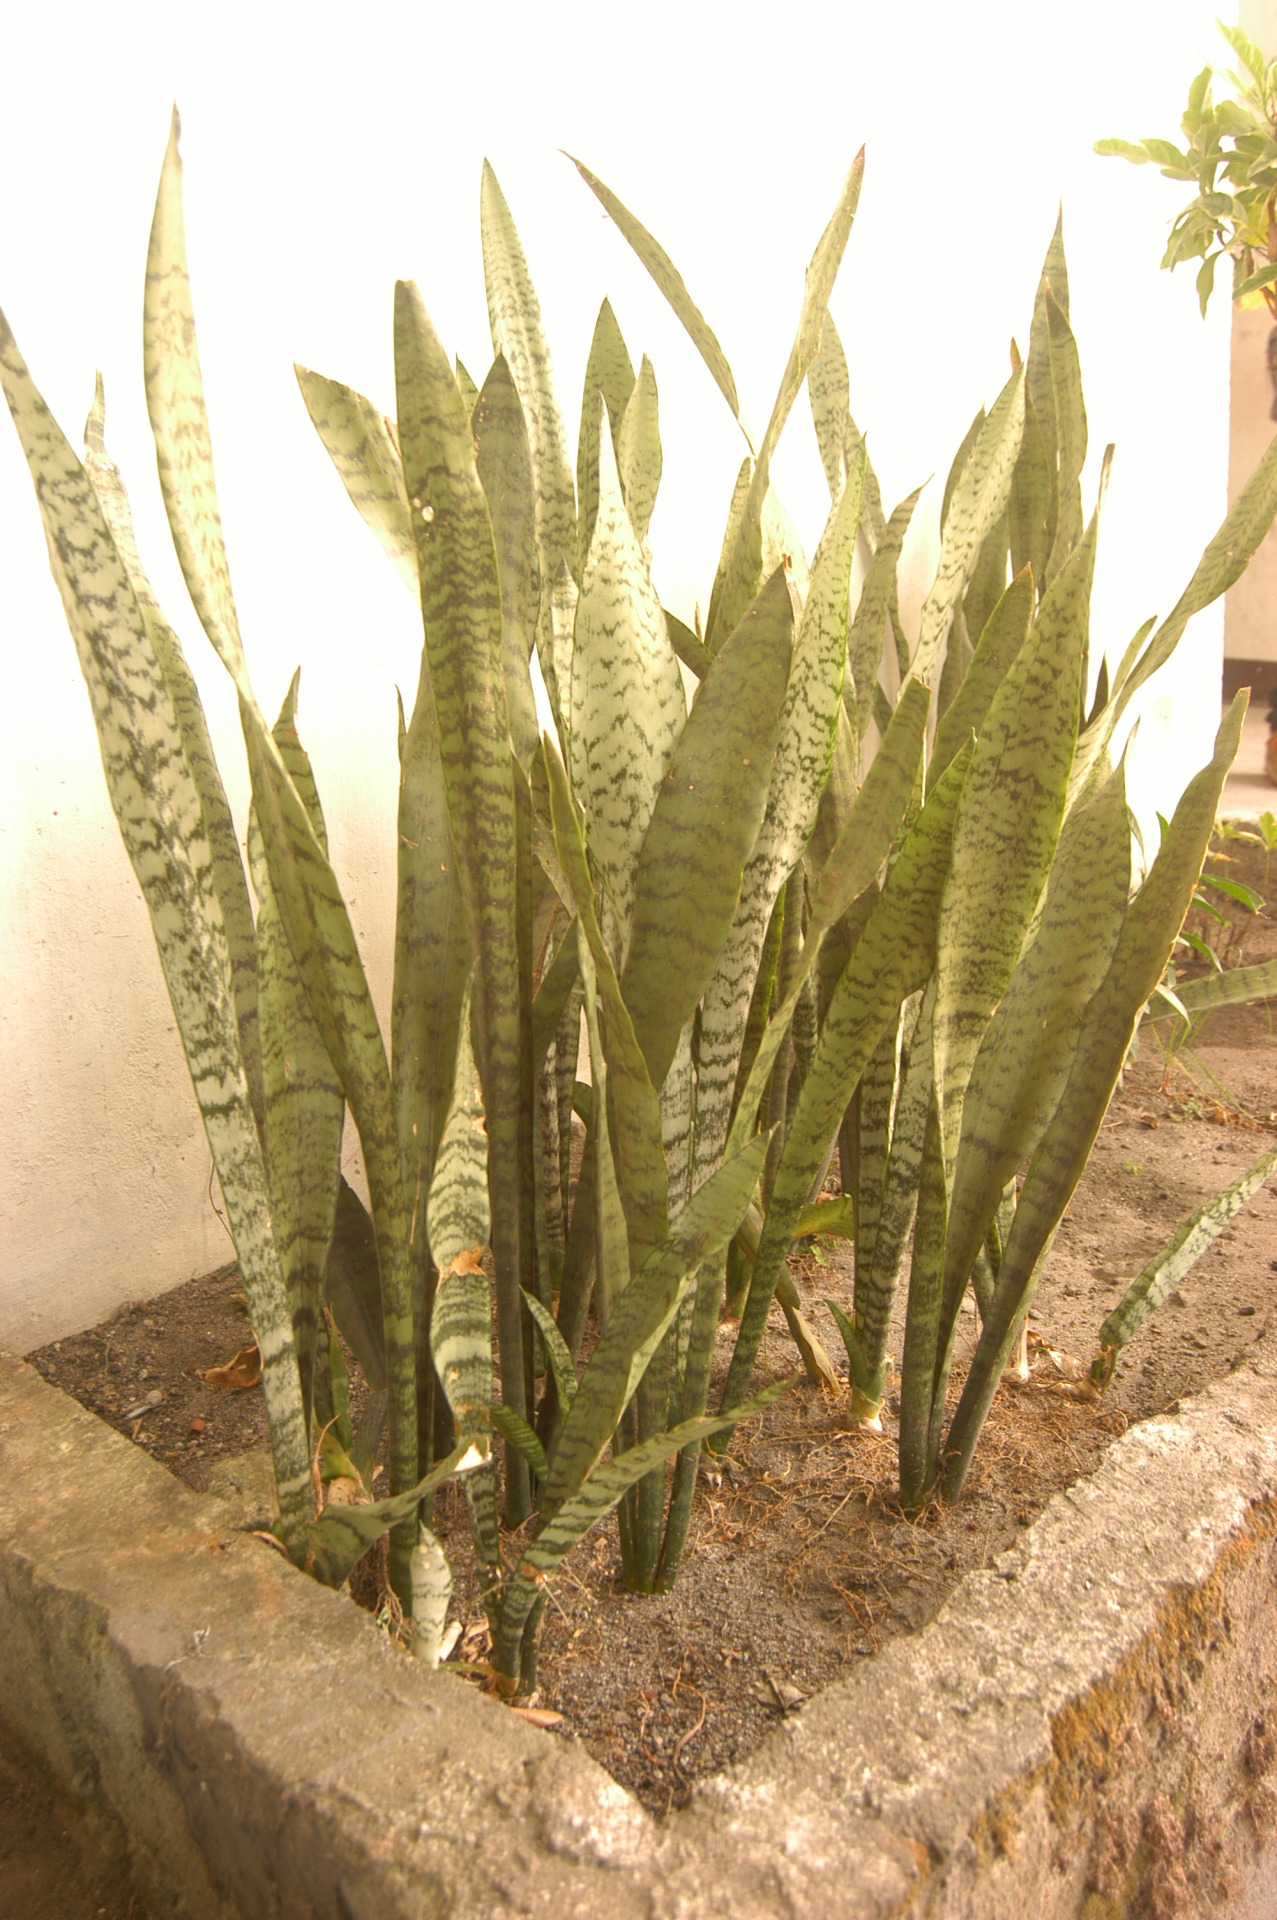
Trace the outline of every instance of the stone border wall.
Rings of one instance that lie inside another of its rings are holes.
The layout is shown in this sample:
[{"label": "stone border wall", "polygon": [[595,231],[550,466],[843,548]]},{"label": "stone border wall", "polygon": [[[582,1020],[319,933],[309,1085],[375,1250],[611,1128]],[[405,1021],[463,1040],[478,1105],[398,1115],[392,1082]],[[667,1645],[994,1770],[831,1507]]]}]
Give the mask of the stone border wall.
[{"label": "stone border wall", "polygon": [[783,1721],[751,1758],[700,1785],[686,1809],[657,1824],[571,1740],[535,1730],[447,1674],[428,1674],[394,1652],[367,1616],[290,1568],[268,1545],[236,1531],[232,1509],[199,1497],[21,1362],[0,1354],[0,1717],[65,1786],[117,1824],[141,1889],[175,1920],[480,1920],[515,1914],[570,1920],[1024,1920],[1197,1920],[1245,1892],[1277,1807],[1277,1341],[1264,1335],[1234,1374],[1169,1416],[1135,1427],[1112,1446],[1096,1475],[1057,1498],[994,1571],[968,1576],[928,1629],[892,1644]]}]

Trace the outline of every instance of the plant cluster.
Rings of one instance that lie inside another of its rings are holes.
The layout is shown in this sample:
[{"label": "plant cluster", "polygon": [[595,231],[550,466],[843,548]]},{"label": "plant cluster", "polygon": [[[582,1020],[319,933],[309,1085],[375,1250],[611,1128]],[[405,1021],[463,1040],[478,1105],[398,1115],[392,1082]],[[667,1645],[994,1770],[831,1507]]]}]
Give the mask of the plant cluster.
[{"label": "plant cluster", "polygon": [[[1087,429],[1058,228],[1034,302],[1028,352],[961,446],[945,491],[938,568],[912,633],[902,618],[896,573],[918,492],[887,513],[850,406],[850,376],[827,305],[854,218],[863,160],[856,161],[808,268],[797,332],[764,434],[741,464],[703,629],[665,610],[652,586],[646,540],[662,467],[655,373],[633,359],[606,302],[593,332],[573,471],[529,269],[504,197],[485,168],[480,216],[494,359],[480,386],[445,352],[414,285],[395,290],[395,418],[338,381],[298,369],[304,402],[350,496],[421,605],[424,641],[416,700],[399,721],[398,913],[389,1047],[379,1029],[297,725],[297,680],[271,725],[248,675],[221,531],[186,260],[175,122],[151,231],[144,327],[148,403],[172,536],[199,619],[236,687],[253,790],[246,873],[190,671],[143,573],[97,395],[80,461],[56,426],[0,320],[0,373],[30,467],[97,723],[110,795],[148,907],[236,1244],[262,1357],[284,1549],[332,1584],[388,1529],[391,1581],[422,1658],[437,1660],[450,1583],[429,1518],[433,1487],[462,1474],[501,1688],[529,1684],[546,1582],[587,1527],[618,1505],[626,1581],[644,1591],[673,1581],[686,1536],[701,1444],[723,1446],[752,1408],[756,1354],[775,1297],[811,1373],[835,1378],[784,1265],[794,1235],[829,1227],[855,1238],[855,1311],[841,1320],[857,1417],[875,1420],[885,1389],[892,1304],[907,1284],[899,1469],[905,1508],[957,1494],[1042,1263],[1193,893],[1245,705],[1236,701],[1136,886],[1122,772],[1109,750],[1131,696],[1169,657],[1190,619],[1237,578],[1277,511],[1277,452],[1257,468],[1168,617],[1091,675],[1088,610],[1099,520],[1081,504]],[[775,445],[805,384],[831,497],[829,518],[809,568],[769,485]],[[738,422],[737,389],[720,345],[663,249],[599,179],[578,169],[673,306]],[[955,1408],[947,1395],[960,1307],[973,1286],[983,1331]],[[315,1482],[367,1481],[384,1417],[390,1496],[316,1502]],[[339,1328],[376,1390],[361,1431],[350,1428]],[[724,1304],[740,1316],[726,1387],[711,1412],[711,1361]],[[348,1112],[369,1174],[367,1210],[339,1171]],[[550,717],[539,732],[534,659]]]}]

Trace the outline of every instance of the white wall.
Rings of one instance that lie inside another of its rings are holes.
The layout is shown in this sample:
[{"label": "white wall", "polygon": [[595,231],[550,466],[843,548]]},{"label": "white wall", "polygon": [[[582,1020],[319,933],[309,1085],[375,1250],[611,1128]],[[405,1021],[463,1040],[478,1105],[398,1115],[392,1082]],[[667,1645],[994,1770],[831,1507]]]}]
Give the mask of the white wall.
[{"label": "white wall", "polygon": [[[869,146],[864,198],[834,305],[873,456],[892,500],[946,466],[973,413],[1003,384],[1010,335],[1025,341],[1037,271],[1062,197],[1095,450],[1119,443],[1096,594],[1095,641],[1120,650],[1143,617],[1169,607],[1224,510],[1226,314],[1199,322],[1190,285],[1156,268],[1177,189],[1089,151],[1096,137],[1172,131],[1193,72],[1222,53],[1210,5],[1164,0],[1153,34],[1142,0],[1081,0],[1067,15],[999,0],[837,9],[804,0],[771,17],[666,0],[630,13],[555,0],[535,9],[498,0],[466,18],[395,0],[338,29],[317,8],[198,3],[50,11],[6,28],[7,102],[0,128],[0,299],[49,404],[76,437],[98,364],[106,377],[109,443],[132,489],[144,556],[201,681],[235,803],[244,787],[225,679],[197,629],[166,543],[140,385],[139,311],[147,226],[173,96],[183,108],[190,249],[230,555],[261,699],[272,706],[302,662],[302,715],[365,956],[383,995],[390,942],[395,682],[411,694],[418,643],[410,601],[347,505],[303,414],[289,368],[295,357],[393,404],[389,303],[395,275],[414,276],[441,331],[481,378],[488,358],[476,218],[480,157],[490,155],[512,204],[542,293],[574,444],[579,385],[595,309],[609,292],[633,350],[653,355],[664,407],[665,480],[652,531],[658,583],[676,610],[706,599],[740,438],[695,356],[557,147],[579,152],[661,236],[720,335],[751,418],[761,424],[787,351],[805,263],[857,145]],[[0,1339],[25,1349],[218,1263],[228,1246],[205,1198],[209,1167],[141,908],[103,796],[95,742],[15,437],[0,431],[0,640],[6,662],[0,856],[4,928]],[[1189,633],[1182,667],[1153,688],[1140,743],[1144,806],[1168,804],[1209,745],[1221,642],[1218,617]],[[776,477],[811,543],[825,502],[805,418],[796,418]]]}]

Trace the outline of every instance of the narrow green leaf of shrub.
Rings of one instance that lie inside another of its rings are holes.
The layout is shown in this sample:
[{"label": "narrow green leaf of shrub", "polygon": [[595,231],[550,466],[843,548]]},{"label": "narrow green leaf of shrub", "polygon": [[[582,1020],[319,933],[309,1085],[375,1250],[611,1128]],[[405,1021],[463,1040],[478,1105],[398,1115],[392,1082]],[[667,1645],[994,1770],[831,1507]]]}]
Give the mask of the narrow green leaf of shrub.
[{"label": "narrow green leaf of shrub", "polygon": [[616,439],[616,456],[623,495],[639,544],[645,542],[660,482],[662,467],[657,386],[651,363],[644,354],[636,381],[623,415]]},{"label": "narrow green leaf of shrub", "polygon": [[761,1173],[768,1137],[760,1134],[730,1160],[695,1194],[673,1224],[663,1245],[656,1248],[632,1278],[615,1306],[586,1367],[552,1455],[542,1497],[542,1512],[550,1515],[580,1491],[600,1459],[652,1353],[667,1330],[683,1296],[693,1284],[700,1264],[714,1260],[737,1230]]},{"label": "narrow green leaf of shrub", "polygon": [[578,548],[578,577],[583,572],[593,532],[598,502],[599,425],[605,408],[614,442],[635,382],[634,368],[609,301],[604,299],[597,318],[586,366],[577,451]]},{"label": "narrow green leaf of shrub", "polygon": [[1012,475],[1022,436],[1024,416],[1024,376],[1022,370],[1013,373],[985,420],[956,486],[942,532],[940,558],[935,579],[923,605],[918,641],[910,669],[926,683],[932,678],[951,616],[986,536],[1001,517],[1009,498]]},{"label": "narrow green leaf of shrub", "polygon": [[937,997],[934,1036],[935,1078],[946,1178],[952,1178],[965,1091],[985,1027],[1007,986],[1051,866],[1063,813],[1073,750],[1097,527],[1095,522],[1045,599],[1037,620],[994,697],[975,748],[955,828],[951,868],[941,902],[937,932]]},{"label": "narrow green leaf of shrub", "polygon": [[1013,664],[1028,633],[1036,601],[1034,581],[1027,567],[1006,588],[978,639],[972,659],[958,691],[939,722],[927,775],[932,784],[964,741],[983,728],[992,700]]},{"label": "narrow green leaf of shrub", "polygon": [[1235,756],[1246,704],[1243,692],[1234,701],[1218,730],[1212,762],[1193,778],[1180,801],[1149,874],[1129,907],[1110,969],[1087,1009],[1068,1081],[1027,1173],[1000,1269],[996,1291],[946,1442],[945,1498],[956,1498],[1022,1313],[1030,1301],[1037,1265],[1085,1166],[1123,1062],[1138,1015],[1159,981],[1176,932],[1182,922],[1210,837],[1225,776]]},{"label": "narrow green leaf of shrub", "polygon": [[706,987],[700,1010],[697,1049],[695,1181],[716,1165],[725,1143],[750,1003],[775,901],[811,834],[831,762],[846,653],[847,603],[858,526],[863,464],[857,461],[830,519],[816,557],[809,591],[799,623],[764,818],[744,871],[733,923]]},{"label": "narrow green leaf of shrub", "polygon": [[485,1410],[487,1418],[492,1426],[526,1461],[538,1478],[543,1479],[547,1471],[547,1461],[545,1451],[535,1432],[523,1419],[506,1406],[492,1403]]},{"label": "narrow green leaf of shrub", "polygon": [[1117,1307],[1105,1318],[1099,1333],[1100,1355],[1090,1371],[1093,1382],[1103,1386],[1111,1376],[1116,1353],[1129,1342],[1277,1166],[1277,1146],[1263,1152],[1241,1176],[1195,1211],[1128,1287]]},{"label": "narrow green leaf of shrub", "polygon": [[[423,623],[438,722],[443,775],[474,953],[480,1060],[493,1165],[503,1170],[492,1191],[492,1233],[503,1400],[526,1415],[523,1359],[521,1183],[509,1173],[520,1165],[521,1061],[515,798],[505,691],[500,590],[491,521],[475,462],[473,435],[448,361],[415,287],[401,281],[395,291],[395,343],[399,433],[418,553]],[[517,1473],[512,1497],[518,1509],[527,1493]]]},{"label": "narrow green leaf of shrub", "polygon": [[928,799],[893,865],[831,1000],[813,1060],[794,1111],[775,1178],[763,1236],[724,1393],[724,1404],[741,1395],[754,1363],[777,1278],[800,1214],[857,1082],[900,1000],[923,985],[933,966],[936,915],[950,860],[955,813],[972,752],[970,747],[957,756]]},{"label": "narrow green leaf of shrub", "polygon": [[85,472],[97,496],[107,528],[126,571],[172,701],[186,763],[199,794],[212,863],[212,879],[222,913],[230,952],[241,1052],[254,1110],[260,1121],[262,1109],[260,1045],[258,1029],[256,933],[236,827],[218,771],[200,697],[176,635],[165,619],[142,566],[136,545],[129,502],[118,467],[109,457],[104,438],[104,399],[100,374],[95,381],[95,399],[85,430]]},{"label": "narrow green leaf of shrub", "polygon": [[646,229],[601,181],[582,162],[567,154],[585,183],[595,195],[664,295],[697,349],[736,418],[740,421],[740,411],[733,376],[717,339],[691,298],[681,277],[669,257]]},{"label": "narrow green leaf of shrub", "polygon": [[415,597],[418,591],[416,556],[409,508],[397,445],[390,424],[373,403],[351,388],[296,364],[294,370],[309,416],[351,500]]},{"label": "narrow green leaf of shrub", "polygon": [[576,1396],[577,1380],[571,1354],[549,1309],[532,1293],[524,1293],[527,1306],[544,1340],[553,1375],[560,1407],[565,1413]]},{"label": "narrow green leaf of shrub", "polygon": [[198,791],[186,762],[178,719],[141,610],[90,480],[37,392],[6,322],[0,314],[0,377],[32,476],[48,538],[50,558],[91,700],[111,803],[152,920],[168,991],[222,1190],[262,1354],[283,1539],[296,1557],[309,1506],[309,1453],[288,1302],[271,1231],[269,1188],[239,1044],[230,957]]},{"label": "narrow green leaf of shrub", "polygon": [[430,1339],[435,1365],[462,1436],[475,1433],[479,1410],[493,1399],[490,1287],[481,1259],[489,1238],[488,1141],[484,1126],[483,1096],[469,1041],[469,1022],[463,1013],[458,1039],[455,1082],[451,1105],[439,1148],[427,1209],[429,1244],[439,1274],[431,1316]]},{"label": "narrow green leaf of shrub", "polygon": [[413,1601],[410,1649],[412,1656],[431,1669],[439,1665],[443,1635],[452,1593],[452,1575],[446,1556],[437,1538],[424,1524],[419,1522],[418,1541],[412,1555],[411,1576]]},{"label": "narrow green leaf of shrub", "polygon": [[672,1061],[679,1034],[705,988],[735,912],[744,865],[757,836],[766,802],[790,660],[792,613],[786,581],[778,571],[719,653],[701,686],[668,767],[639,855],[632,939],[621,985],[653,1084],[660,1086]]},{"label": "narrow green leaf of shrub", "polygon": [[536,557],[533,472],[525,422],[517,391],[504,359],[498,355],[472,410],[477,472],[487,500],[498,564],[502,617],[504,676],[511,741],[521,766],[527,771],[539,747],[539,728],[529,664],[535,638],[538,604],[535,575]]},{"label": "narrow green leaf of shrub", "polygon": [[826,311],[822,325],[818,352],[808,371],[808,391],[816,437],[832,501],[836,502],[842,490],[847,468],[846,427],[850,406],[850,383],[845,354],[832,316]]},{"label": "narrow green leaf of shrub", "polygon": [[1055,420],[1058,450],[1056,533],[1043,584],[1049,587],[1083,531],[1080,479],[1087,451],[1087,425],[1078,352],[1067,314],[1067,291],[1061,304],[1054,276],[1045,293],[1051,380],[1055,404]]},{"label": "narrow green leaf of shrub", "polygon": [[848,636],[848,668],[854,700],[856,740],[863,741],[874,712],[874,696],[879,690],[878,675],[897,591],[897,570],[905,537],[922,488],[917,489],[895,508],[877,544],[862,586]]},{"label": "narrow green leaf of shrub", "polygon": [[685,701],[678,663],[667,636],[664,619],[618,480],[610,429],[603,427],[598,462],[599,504],[576,612],[570,714],[573,787],[587,814],[589,853],[616,920],[618,965],[628,940],[639,855],[670,759],[685,723]]},{"label": "narrow green leaf of shrub", "polygon": [[[584,930],[578,920],[578,961],[583,984],[583,1002],[593,1078],[591,1107],[587,1121],[592,1152],[594,1222],[595,1312],[600,1329],[606,1326],[616,1300],[628,1284],[632,1266],[663,1233],[662,1197],[656,1175],[657,1142],[647,1139],[642,1164],[643,1192],[638,1206],[631,1200],[633,1227],[629,1226],[618,1180],[609,1115],[610,1069],[599,1022],[597,972]],[[618,1050],[627,1055],[633,1036],[626,1036]],[[653,1105],[643,1101],[644,1110],[654,1118]],[[629,1162],[622,1161],[623,1177],[629,1173]],[[578,1204],[586,1199],[578,1184]]]},{"label": "narrow green leaf of shrub", "polygon": [[1277,994],[1277,959],[1243,968],[1233,969],[1176,985],[1173,997],[1164,984],[1160,984],[1145,1017],[1160,1018],[1159,999],[1170,1004],[1177,1013],[1196,1018],[1220,1007],[1242,1004]]},{"label": "narrow green leaf of shrub", "polygon": [[422,1502],[454,1473],[466,1474],[485,1465],[485,1457],[471,1440],[465,1440],[410,1489],[386,1499],[358,1505],[331,1504],[307,1527],[306,1570],[326,1586],[340,1587],[360,1558],[391,1528],[415,1516]]}]

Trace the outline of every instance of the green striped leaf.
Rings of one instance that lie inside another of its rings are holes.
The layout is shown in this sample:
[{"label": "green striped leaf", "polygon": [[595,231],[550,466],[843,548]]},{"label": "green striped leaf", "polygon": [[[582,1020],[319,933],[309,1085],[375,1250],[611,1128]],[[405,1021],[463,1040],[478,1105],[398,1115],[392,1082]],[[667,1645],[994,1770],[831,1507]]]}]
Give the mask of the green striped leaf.
[{"label": "green striped leaf", "polygon": [[640,546],[645,543],[661,477],[662,465],[657,388],[652,364],[644,354],[634,387],[624,411],[616,439],[616,457],[624,499]]},{"label": "green striped leaf", "polygon": [[1140,1011],[1157,984],[1191,896],[1209,840],[1224,779],[1235,755],[1246,704],[1240,694],[1222,721],[1211,762],[1190,783],[1180,801],[1149,874],[1129,908],[1110,968],[1088,1007],[1066,1085],[1027,1173],[1003,1257],[992,1304],[946,1442],[945,1498],[956,1498],[1021,1316],[1030,1300],[1038,1264],[1089,1157]]},{"label": "green striped leaf", "polygon": [[537,621],[536,556],[533,472],[526,428],[519,397],[504,359],[497,357],[472,411],[477,471],[487,502],[497,557],[501,599],[505,689],[511,740],[517,759],[526,772],[538,750],[540,732],[529,665]]},{"label": "green striped leaf", "polygon": [[239,1042],[229,951],[198,789],[185,759],[181,726],[126,566],[115,546],[93,485],[40,397],[4,318],[0,314],[0,378],[32,476],[48,540],[50,558],[92,704],[111,803],[150,914],[168,991],[222,1190],[262,1355],[284,1544],[296,1556],[309,1512],[309,1450],[287,1296],[272,1235],[268,1184]]},{"label": "green striped leaf", "polygon": [[470,1440],[462,1442],[417,1483],[396,1496],[359,1505],[331,1504],[307,1528],[306,1570],[324,1585],[340,1588],[359,1559],[392,1527],[413,1519],[415,1536],[417,1511],[423,1501],[455,1473],[467,1476],[484,1465],[484,1457]]},{"label": "green striped leaf", "polygon": [[[576,503],[563,426],[554,389],[550,355],[542,325],[539,305],[515,224],[492,169],[485,160],[481,187],[481,226],[485,279],[494,355],[504,355],[518,391],[527,425],[535,487],[535,524],[541,583],[555,583],[562,565],[572,571],[577,563]],[[546,683],[553,707],[562,714],[566,706],[567,689],[552,666]],[[544,629],[550,613],[543,596],[541,624]],[[544,672],[547,652],[543,643],[541,653]]]},{"label": "green striped leaf", "polygon": [[996,693],[976,745],[954,833],[952,864],[939,909],[934,1057],[937,1099],[946,1179],[952,1179],[965,1092],[984,1030],[1010,979],[1049,872],[1061,824],[1073,750],[1097,528],[1095,522],[1045,599],[1037,620]]},{"label": "green striped leaf", "polygon": [[577,451],[578,549],[577,575],[582,576],[594,529],[598,503],[599,426],[605,408],[614,444],[625,409],[635,384],[634,369],[610,303],[605,298],[598,314],[586,366]]},{"label": "green striped leaf", "polygon": [[1012,572],[1017,576],[1029,566],[1039,595],[1046,578],[1054,521],[1054,477],[1030,388],[1026,395],[1024,426],[1008,504],[1008,531]]},{"label": "green striped leaf", "polygon": [[524,1459],[538,1478],[544,1478],[547,1468],[545,1450],[533,1429],[509,1408],[499,1404],[492,1404],[485,1411],[491,1425]]},{"label": "green striped leaf", "polygon": [[1033,577],[1027,569],[1016,576],[1003,593],[979,637],[971,662],[955,695],[938,724],[928,772],[929,781],[934,783],[960,745],[972,734],[981,732],[994,696],[1015,661],[1029,631],[1036,600]]},{"label": "green striped leaf", "polygon": [[480,1423],[477,1411],[493,1399],[491,1295],[482,1259],[489,1240],[488,1153],[482,1091],[469,1040],[469,1020],[464,1016],[459,1033],[453,1096],[438,1153],[427,1206],[428,1233],[432,1255],[439,1272],[431,1317],[430,1340],[436,1369],[457,1422],[459,1435],[473,1435]]},{"label": "green striped leaf", "polygon": [[553,1374],[560,1407],[565,1412],[570,1406],[577,1391],[577,1379],[571,1354],[549,1309],[533,1294],[525,1293],[526,1303],[543,1339]]},{"label": "green striped leaf", "polygon": [[584,1370],[552,1455],[542,1497],[542,1513],[548,1518],[581,1490],[601,1459],[650,1359],[668,1329],[702,1262],[712,1262],[725,1248],[743,1218],[762,1171],[768,1136],[759,1135],[724,1164],[689,1202],[672,1226],[667,1239],[650,1253],[616,1303]]},{"label": "green striped leaf", "polygon": [[1243,1174],[1196,1210],[1130,1284],[1116,1308],[1105,1318],[1099,1333],[1100,1357],[1091,1375],[1102,1386],[1111,1375],[1116,1352],[1129,1342],[1277,1166],[1277,1145],[1262,1153]]},{"label": "green striped leaf", "polygon": [[[523,1365],[522,1254],[522,1184],[510,1172],[520,1166],[522,1088],[515,800],[506,698],[500,588],[491,521],[475,461],[474,441],[450,365],[414,286],[400,282],[396,288],[395,339],[399,432],[418,555],[424,633],[438,724],[443,776],[476,968],[477,1029],[492,1164],[492,1227],[502,1399],[523,1417],[527,1412]],[[511,1497],[518,1511],[527,1488],[516,1472]]]},{"label": "green striped leaf", "polygon": [[733,376],[717,339],[691,298],[679,273],[664,250],[603,182],[578,160],[568,153],[568,158],[609,215],[662,292],[693,342],[736,418],[741,418]]},{"label": "green striped leaf", "polygon": [[[764,1231],[724,1393],[724,1404],[740,1396],[754,1363],[777,1278],[811,1185],[837,1132],[854,1088],[902,999],[923,985],[933,966],[937,909],[949,867],[956,809],[971,756],[969,748],[957,756],[925,804],[891,868],[827,1009],[817,1049],[792,1116],[774,1180]],[[748,1090],[737,1113],[745,1112]]]},{"label": "green striped leaf", "polygon": [[985,1033],[964,1102],[949,1219],[945,1290],[948,1309],[953,1312],[1006,1184],[1036,1148],[1068,1077],[1086,1008],[1109,967],[1127,907],[1130,877],[1130,845],[1123,774],[1119,767],[1099,783],[1089,804],[1074,809],[1063,828],[1038,926]]},{"label": "green striped leaf", "polygon": [[1013,373],[981,427],[954,491],[942,530],[940,558],[935,579],[924,603],[911,671],[927,683],[934,672],[952,614],[974,566],[982,543],[1004,513],[1010,493],[1012,473],[1022,437],[1024,416],[1024,379],[1022,370]]},{"label": "green striped leaf", "polygon": [[897,570],[905,537],[922,488],[918,488],[895,508],[877,544],[862,586],[848,637],[849,695],[853,696],[856,738],[863,741],[874,712],[874,695],[878,688],[878,675],[886,636],[897,597]]},{"label": "green striped leaf", "polygon": [[[1277,959],[1243,968],[1231,969],[1186,982],[1178,982],[1174,988],[1175,998],[1186,1014],[1196,1018],[1224,1006],[1243,1004],[1277,994]],[[1159,986],[1145,1017],[1160,1018],[1169,1010],[1164,986]]]},{"label": "green striped leaf", "polygon": [[1057,526],[1043,584],[1049,586],[1083,532],[1080,480],[1087,449],[1087,425],[1078,352],[1067,314],[1067,299],[1062,306],[1051,283],[1045,293],[1051,382],[1054,396],[1057,443]]},{"label": "green striped leaf", "polygon": [[417,1545],[412,1555],[411,1578],[413,1602],[410,1653],[429,1668],[437,1668],[440,1662],[443,1635],[452,1593],[452,1576],[445,1554],[436,1536],[419,1521]]},{"label": "green striped leaf", "polygon": [[679,1034],[705,988],[735,913],[744,865],[757,836],[767,798],[790,659],[792,614],[785,578],[777,572],[722,649],[700,689],[667,770],[639,856],[632,940],[621,984],[653,1084],[660,1085],[672,1061]]},{"label": "green striped leaf", "polygon": [[693,1179],[696,1184],[717,1164],[725,1143],[749,1009],[775,901],[809,839],[830,768],[845,660],[849,584],[859,521],[862,466],[857,463],[832,515],[816,557],[811,585],[799,623],[765,812],[756,843],[746,865],[731,929],[706,987],[700,1011],[697,1047],[696,1140]]},{"label": "green striped leaf", "polygon": [[351,388],[296,364],[294,370],[307,411],[350,499],[415,597],[419,590],[410,513],[393,426],[369,400]]},{"label": "green striped leaf", "polygon": [[260,1124],[262,1109],[260,1043],[258,1029],[256,935],[237,831],[217,767],[200,697],[177,637],[164,618],[138,555],[129,502],[118,467],[107,453],[104,437],[104,399],[100,374],[95,381],[95,398],[85,430],[85,473],[92,486],[117,553],[124,566],[173,705],[186,763],[199,795],[212,864],[211,877],[221,910],[230,952],[241,1055],[254,1108]]},{"label": "green striped leaf", "polygon": [[[594,1300],[596,1317],[601,1328],[606,1326],[615,1303],[629,1283],[631,1268],[630,1233],[618,1183],[608,1114],[610,1073],[598,1018],[598,989],[595,965],[582,923],[578,920],[578,959],[584,989],[583,1003],[590,1053],[594,1097],[590,1128],[594,1182]],[[657,1188],[654,1141],[646,1141],[643,1172],[652,1187],[637,1232],[658,1231],[661,1197]],[[645,1101],[646,1112],[651,1113],[651,1106]]]},{"label": "green striped leaf", "polygon": [[660,788],[685,720],[685,700],[677,659],[668,641],[664,619],[618,479],[610,431],[604,431],[598,461],[599,505],[576,613],[571,682],[571,748],[574,792],[585,807],[593,868],[612,911],[618,963],[626,946],[634,906],[636,866]]},{"label": "green striped leaf", "polygon": [[846,359],[832,315],[826,312],[822,324],[819,350],[808,371],[808,391],[816,437],[832,501],[836,503],[842,491],[847,470],[846,426],[850,405],[850,386]]}]

